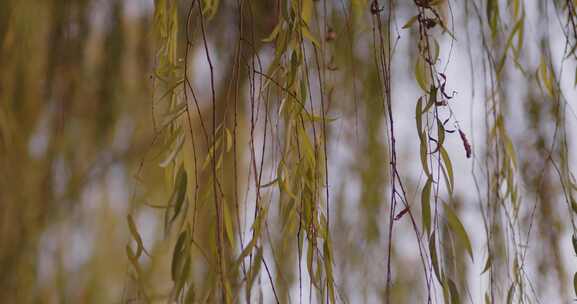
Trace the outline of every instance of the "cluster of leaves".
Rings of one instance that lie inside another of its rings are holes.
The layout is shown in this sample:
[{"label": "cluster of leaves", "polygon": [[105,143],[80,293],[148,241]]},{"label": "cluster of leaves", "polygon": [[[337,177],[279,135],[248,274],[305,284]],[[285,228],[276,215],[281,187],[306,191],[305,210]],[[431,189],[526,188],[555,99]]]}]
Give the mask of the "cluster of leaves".
[{"label": "cluster of leaves", "polygon": [[412,1],[366,0],[335,1],[315,0],[250,1],[246,0],[159,0],[147,7],[117,0],[20,0],[0,1],[0,236],[0,292],[9,303],[107,302],[246,303],[262,302],[344,303],[367,302],[402,303],[541,303],[577,297],[577,275],[573,266],[577,251],[574,110],[577,52],[577,17],[575,0],[532,1],[526,0],[416,0]]},{"label": "cluster of leaves", "polygon": [[[277,294],[278,284],[290,285],[283,273],[277,274],[276,289],[266,259],[266,237],[272,242],[268,226],[270,207],[278,208],[280,222],[279,243],[270,249],[277,271],[287,270],[277,260],[275,249],[285,252],[294,249],[290,239],[296,236],[296,248],[299,277],[299,297],[302,297],[301,257],[305,256],[310,288],[317,290],[319,301],[336,302],[335,263],[331,234],[328,159],[327,149],[328,141],[327,71],[338,71],[333,58],[328,65],[325,60],[337,33],[328,26],[327,4],[318,5],[311,0],[290,1],[278,3],[276,24],[266,37],[255,40],[254,29],[246,31],[245,9],[249,4],[239,1],[236,6],[240,21],[237,27],[239,38],[232,71],[238,76],[227,85],[234,86],[234,109],[227,105],[219,112],[215,90],[213,59],[208,33],[210,19],[216,18],[220,3],[213,1],[191,2],[186,14],[186,50],[183,65],[176,62],[178,4],[167,0],[155,4],[156,26],[160,39],[156,77],[166,91],[161,111],[165,118],[157,134],[164,134],[166,151],[160,165],[165,168],[172,191],[165,208],[165,229],[170,236],[175,219],[180,219],[172,255],[171,278],[175,282],[170,298],[187,302],[196,299],[191,259],[194,243],[202,251],[195,238],[197,203],[212,200],[214,220],[208,231],[214,233],[208,251],[215,254],[215,264],[208,261],[209,282],[202,298],[231,302],[236,301],[240,290],[244,288],[246,301],[251,302],[255,282],[260,281],[261,266],[264,265],[276,302],[284,302],[290,297],[285,290]],[[474,263],[473,243],[458,214],[455,192],[455,170],[446,143],[448,137],[458,138],[467,159],[474,158],[473,147],[455,114],[452,104],[456,92],[448,93],[451,77],[441,70],[442,38],[449,39],[452,48],[457,36],[445,14],[451,3],[440,0],[415,0],[411,9],[417,13],[401,27],[409,32],[416,28],[417,55],[414,66],[414,79],[424,93],[416,102],[415,116],[421,165],[425,180],[420,197],[421,224],[417,224],[398,168],[391,80],[392,76],[394,7],[391,2],[382,7],[376,0],[369,3],[352,2],[353,18],[361,15],[359,8],[366,7],[372,16],[374,65],[387,127],[387,139],[391,168],[387,258],[385,299],[390,302],[394,225],[408,213],[418,244],[429,301],[435,298],[437,285],[447,303],[459,303],[467,284],[457,270],[456,251],[463,249]],[[521,56],[525,37],[525,8],[523,2],[516,0],[508,4],[512,19],[510,30],[504,34],[503,12],[498,1],[487,1],[484,21],[476,3],[472,3],[481,28],[487,26],[489,34],[482,33],[482,54],[490,68],[485,73],[492,79],[486,89],[485,118],[486,127],[483,162],[486,169],[486,197],[482,197],[480,186],[474,175],[486,234],[487,254],[481,274],[489,273],[489,288],[484,301],[494,302],[498,275],[494,265],[512,257],[511,283],[506,296],[507,302],[531,298],[525,286],[530,282],[524,269],[526,252],[519,239],[523,232],[518,180],[519,163],[512,139],[507,131],[503,89],[500,83],[508,57],[525,76],[532,77],[523,67]],[[202,109],[188,75],[189,50],[195,46],[195,40],[201,44],[210,73],[211,106]],[[238,152],[247,149],[249,158],[247,187],[254,189],[254,216],[248,241],[244,243],[238,196]],[[238,107],[241,80],[238,75],[242,70],[249,75],[250,109],[248,149],[239,148]],[[539,84],[551,98],[559,100],[559,88],[554,73],[543,58],[536,74]],[[272,44],[274,51],[265,73],[258,53],[244,50],[243,39],[250,40],[252,44]],[[128,247],[129,256],[138,274],[138,258],[144,250],[131,218],[129,224],[137,246],[136,254]],[[560,175],[564,183],[573,185],[566,153]],[[273,168],[272,181],[262,182],[267,152],[272,156],[266,167]],[[263,126],[260,157],[258,162],[256,127]],[[199,132],[205,139],[206,153],[200,151],[195,137]],[[189,31],[194,24],[199,26],[201,34],[194,38]],[[508,236],[499,235],[502,218],[506,223]],[[212,127],[205,123],[203,114],[212,113]],[[270,123],[276,119],[276,130],[267,134]],[[564,192],[575,209],[571,189]],[[512,246],[511,255],[503,254],[502,248]],[[221,174],[227,171],[235,172],[232,179]],[[267,138],[276,149],[267,151]],[[192,214],[187,211],[191,200],[195,206]],[[197,155],[205,155],[205,159],[197,165]],[[242,53],[251,57],[244,65]],[[192,103],[198,117],[192,118]],[[262,112],[265,116],[263,122],[258,120]],[[317,28],[312,30],[316,16]],[[398,211],[397,200],[403,204]],[[503,35],[505,43],[498,45]]]}]

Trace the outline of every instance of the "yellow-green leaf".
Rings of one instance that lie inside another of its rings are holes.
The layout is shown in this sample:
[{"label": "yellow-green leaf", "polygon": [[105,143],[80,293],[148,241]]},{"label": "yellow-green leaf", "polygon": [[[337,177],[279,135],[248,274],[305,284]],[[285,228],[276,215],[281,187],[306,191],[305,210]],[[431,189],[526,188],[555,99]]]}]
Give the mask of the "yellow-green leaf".
[{"label": "yellow-green leaf", "polygon": [[456,286],[454,282],[450,279],[448,279],[449,293],[450,291],[451,300],[451,304],[459,304],[460,302],[460,297]]},{"label": "yellow-green leaf", "polygon": [[404,29],[406,29],[412,26],[418,19],[418,15],[416,15],[412,17],[401,27]]},{"label": "yellow-green leaf", "polygon": [[432,182],[432,179],[428,177],[427,181],[424,186],[421,195],[421,204],[422,220],[424,229],[429,233],[430,233],[431,225],[431,219],[430,196]]},{"label": "yellow-green leaf", "polygon": [[307,39],[312,42],[315,47],[320,48],[320,44],[316,38],[314,36],[309,30],[308,27],[304,26],[301,27],[303,37]]},{"label": "yellow-green leaf", "polygon": [[170,205],[174,205],[174,213],[170,221],[172,222],[179,214],[182,208],[183,203],[185,199],[187,187],[187,175],[183,165],[181,165],[176,178],[175,188],[172,196]]},{"label": "yellow-green leaf", "polygon": [[279,18],[279,22],[275,27],[271,33],[265,38],[261,40],[264,42],[270,42],[274,40],[278,35],[278,34],[282,27],[282,19]]},{"label": "yellow-green leaf", "polygon": [[225,229],[227,237],[230,243],[231,247],[234,247],[234,239],[232,219],[230,213],[227,206],[225,204],[223,207]]},{"label": "yellow-green leaf", "polygon": [[435,232],[434,230],[429,240],[429,249],[430,253],[431,261],[435,275],[439,283],[443,282],[442,278],[442,274],[439,267],[436,249],[436,243]]},{"label": "yellow-green leaf", "polygon": [[481,273],[482,274],[489,270],[491,268],[492,264],[492,256],[489,254],[485,263],[485,265]]},{"label": "yellow-green leaf", "polygon": [[419,56],[416,61],[415,66],[415,78],[421,89],[426,92],[429,88],[430,78],[428,75],[425,62],[424,59]]},{"label": "yellow-green leaf", "polygon": [[577,298],[577,273],[575,273],[573,281],[574,289],[575,294]]},{"label": "yellow-green leaf", "polygon": [[507,299],[506,303],[509,304],[513,303],[515,288],[515,283],[512,283],[508,291],[507,295]]},{"label": "yellow-green leaf", "polygon": [[422,114],[423,112],[421,111],[422,107],[422,97],[420,97],[417,102],[415,112],[416,117],[416,121],[417,131],[420,138],[422,139],[423,135],[422,124]]},{"label": "yellow-green leaf", "polygon": [[452,164],[447,151],[446,150],[442,145],[440,149],[441,156],[444,164],[444,169],[445,167],[448,176],[449,182],[448,181],[449,187],[449,193],[450,191],[451,193],[454,188],[454,176],[453,171]]},{"label": "yellow-green leaf", "polygon": [[458,238],[463,244],[471,258],[473,261],[473,253],[471,243],[468,235],[462,223],[449,205],[445,203],[444,205],[445,209],[445,214],[447,218],[447,221],[451,230],[455,233]]},{"label": "yellow-green leaf", "polygon": [[310,21],[312,17],[313,7],[313,0],[299,0],[302,1],[301,17],[304,22],[308,25],[310,24]]}]

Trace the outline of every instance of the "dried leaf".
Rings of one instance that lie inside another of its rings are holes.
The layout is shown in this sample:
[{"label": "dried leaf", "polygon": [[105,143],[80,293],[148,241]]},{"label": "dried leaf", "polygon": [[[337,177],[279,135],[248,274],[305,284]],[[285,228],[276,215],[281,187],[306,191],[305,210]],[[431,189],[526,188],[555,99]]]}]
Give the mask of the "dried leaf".
[{"label": "dried leaf", "polygon": [[471,146],[468,141],[464,132],[460,129],[459,130],[459,134],[463,144],[464,148],[466,152],[466,157],[469,158],[470,158],[472,154],[472,150]]}]

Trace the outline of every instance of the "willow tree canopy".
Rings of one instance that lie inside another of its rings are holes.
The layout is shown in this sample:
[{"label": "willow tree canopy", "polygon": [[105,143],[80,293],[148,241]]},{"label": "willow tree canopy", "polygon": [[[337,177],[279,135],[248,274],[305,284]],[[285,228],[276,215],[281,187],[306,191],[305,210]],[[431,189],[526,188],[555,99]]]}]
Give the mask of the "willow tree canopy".
[{"label": "willow tree canopy", "polygon": [[576,161],[577,12],[575,0],[410,0],[288,0],[266,1],[230,0],[162,0],[150,1],[91,0],[1,0],[0,5],[0,291],[3,303],[569,303],[577,296]]}]

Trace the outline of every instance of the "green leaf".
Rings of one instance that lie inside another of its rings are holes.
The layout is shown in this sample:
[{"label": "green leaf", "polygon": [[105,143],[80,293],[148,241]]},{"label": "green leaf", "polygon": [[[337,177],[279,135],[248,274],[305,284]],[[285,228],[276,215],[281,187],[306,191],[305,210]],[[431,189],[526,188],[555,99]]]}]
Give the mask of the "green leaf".
[{"label": "green leaf", "polygon": [[574,291],[576,295],[577,298],[577,272],[576,272],[573,279]]},{"label": "green leaf", "polygon": [[433,177],[432,176],[429,169],[428,164],[427,156],[428,152],[427,147],[427,143],[424,135],[421,139],[420,144],[420,154],[421,162],[423,169],[429,178]]},{"label": "green leaf", "polygon": [[181,132],[181,128],[179,128],[175,133],[174,137],[171,141],[169,152],[167,153],[165,157],[159,164],[160,167],[166,167],[175,159],[182,147],[185,141],[185,137],[183,133]]},{"label": "green leaf", "polygon": [[449,192],[453,193],[452,192],[452,189],[454,189],[454,175],[453,170],[452,163],[447,152],[444,147],[441,146],[440,149],[441,156],[444,164],[444,168],[446,169],[449,181]]},{"label": "green leaf", "polygon": [[505,132],[502,132],[502,137],[505,144],[505,150],[508,157],[511,161],[513,166],[513,168],[517,168],[517,161],[516,156],[511,139],[509,137]]},{"label": "green leaf", "polygon": [[410,28],[418,19],[418,15],[416,15],[412,17],[401,27],[404,29]]},{"label": "green leaf", "polygon": [[137,255],[133,252],[132,248],[128,245],[125,246],[127,256],[130,262],[138,275],[139,277],[141,273],[142,272],[139,264]]},{"label": "green leaf", "polygon": [[137,229],[134,221],[132,215],[128,214],[127,217],[128,224],[130,232],[133,238],[136,242],[137,244],[137,251],[135,255],[137,259],[140,256],[143,250],[148,256],[148,253],[144,247],[142,239]]},{"label": "green leaf", "polygon": [[442,122],[437,118],[437,133],[438,139],[437,144],[439,148],[441,148],[444,142],[445,138],[445,129]]},{"label": "green leaf", "polygon": [[554,97],[556,94],[554,86],[554,77],[553,72],[548,66],[544,58],[543,56],[539,67],[539,77],[548,94]]},{"label": "green leaf", "polygon": [[222,137],[217,137],[214,143],[209,150],[209,151],[201,167],[203,171],[204,170],[208,167],[208,166],[212,160],[215,155],[216,151],[219,149],[222,142]]},{"label": "green leaf", "polygon": [[577,236],[574,234],[573,233],[572,239],[572,243],[575,254],[577,254]]},{"label": "green leaf", "polygon": [[513,301],[515,289],[515,283],[512,283],[508,291],[507,295],[507,299],[506,303],[509,304],[514,303],[511,301]]},{"label": "green leaf", "polygon": [[226,234],[228,239],[230,243],[230,246],[234,248],[234,237],[232,219],[230,213],[227,206],[225,205],[224,204],[223,208],[225,228]]},{"label": "green leaf", "polygon": [[184,303],[196,303],[196,296],[195,289],[193,285],[193,281],[190,281],[189,284],[188,290],[187,290]]},{"label": "green leaf", "polygon": [[190,255],[187,254],[185,258],[183,266],[182,266],[178,275],[178,278],[176,282],[177,283],[175,287],[176,293],[179,297],[180,296],[189,276],[191,268],[191,259]]},{"label": "green leaf", "polygon": [[451,32],[449,28],[447,26],[444,21],[441,20],[439,23],[440,25],[443,29],[443,33],[448,33],[451,38],[456,41],[457,40],[453,32]]},{"label": "green leaf", "polygon": [[422,114],[423,112],[421,111],[422,107],[422,97],[419,97],[419,98],[416,105],[415,113],[416,117],[416,121],[417,131],[420,138],[422,139],[423,135],[422,124]]},{"label": "green leaf", "polygon": [[431,227],[431,219],[430,196],[432,182],[432,179],[428,177],[427,181],[424,186],[421,195],[421,207],[423,226],[425,230],[429,233],[430,233]]},{"label": "green leaf", "polygon": [[309,30],[308,27],[304,26],[301,27],[303,37],[307,39],[312,42],[315,47],[320,48],[320,44],[316,38],[314,36]]},{"label": "green leaf", "polygon": [[429,249],[430,253],[431,261],[435,275],[439,283],[443,282],[438,262],[437,254],[436,249],[436,245],[435,232],[434,230],[429,240]]},{"label": "green leaf", "polygon": [[223,129],[225,130],[226,146],[226,150],[228,153],[231,149],[233,144],[233,142],[232,136],[228,128]]},{"label": "green leaf", "polygon": [[424,60],[419,56],[416,61],[415,66],[415,78],[421,89],[426,92],[428,91],[429,87],[430,80],[427,73],[426,64]]},{"label": "green leaf", "polygon": [[185,199],[187,187],[187,175],[183,165],[181,165],[176,180],[175,187],[172,198],[174,199],[174,203],[171,202],[175,207],[174,213],[170,221],[171,223],[178,216],[182,208],[183,203]]},{"label": "green leaf", "polygon": [[270,35],[263,39],[261,40],[264,42],[270,42],[274,40],[278,35],[278,34],[282,27],[282,19],[279,18],[279,22],[275,27],[271,33]]},{"label": "green leaf", "polygon": [[277,183],[279,179],[277,178],[279,177],[276,178],[270,182],[266,183],[267,184],[260,185],[261,190],[263,188],[269,187]]},{"label": "green leaf", "polygon": [[[437,40],[433,38],[431,41],[433,42],[433,54],[431,59],[433,63],[436,63],[439,58],[440,54],[440,46]],[[452,33],[451,32],[447,30],[447,31],[452,37]],[[445,23],[441,22],[441,26],[442,25]]]},{"label": "green leaf", "polygon": [[313,7],[313,0],[300,0],[302,4],[301,11],[301,17],[302,19],[307,25],[310,24],[310,21],[312,17]]},{"label": "green leaf", "polygon": [[570,196],[569,198],[571,202],[571,207],[574,213],[577,213],[577,202],[573,196]]},{"label": "green leaf", "polygon": [[460,302],[460,297],[456,286],[454,282],[450,279],[448,279],[449,293],[450,291],[451,300],[451,304],[459,304]]},{"label": "green leaf", "polygon": [[254,282],[254,281],[258,276],[260,272],[262,263],[262,255],[263,253],[262,248],[257,248],[257,251],[254,259],[253,260],[253,264],[249,269],[247,273],[247,277],[246,290],[247,294],[250,294],[250,292],[253,286]]},{"label": "green leaf", "polygon": [[455,233],[458,238],[463,244],[471,258],[473,261],[473,253],[471,243],[468,235],[462,223],[449,205],[445,203],[444,205],[445,209],[445,213],[450,229]]},{"label": "green leaf", "polygon": [[422,111],[428,111],[429,108],[437,102],[437,98],[438,88],[433,85],[431,85],[429,93],[429,99],[427,104],[424,110]]},{"label": "green leaf", "polygon": [[174,248],[171,264],[171,276],[173,281],[176,282],[178,278],[178,275],[180,270],[180,266],[182,262],[182,254],[185,250],[187,246],[185,242],[187,239],[187,231],[182,231],[180,234],[178,239]]},{"label": "green leaf", "polygon": [[492,256],[489,254],[485,263],[485,265],[481,273],[482,274],[489,270],[491,268],[492,264]]},{"label": "green leaf", "polygon": [[323,253],[325,257],[324,261],[325,271],[327,279],[328,290],[329,296],[329,303],[336,303],[335,300],[334,283],[332,264],[333,266],[331,249],[332,247],[331,242],[328,236],[323,244]]}]

